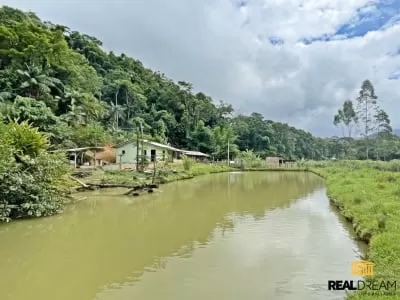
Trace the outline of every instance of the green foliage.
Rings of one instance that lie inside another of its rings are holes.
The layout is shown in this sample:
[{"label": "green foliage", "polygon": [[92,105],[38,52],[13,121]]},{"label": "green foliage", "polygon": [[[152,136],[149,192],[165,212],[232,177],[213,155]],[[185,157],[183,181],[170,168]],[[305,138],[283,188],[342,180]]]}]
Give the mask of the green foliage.
[{"label": "green foliage", "polygon": [[378,107],[377,102],[378,97],[376,96],[374,87],[369,80],[365,80],[362,84],[361,89],[357,98],[357,107],[356,111],[358,118],[362,136],[364,137],[366,149],[366,159],[369,159],[369,137],[376,129],[376,115],[378,111]]},{"label": "green foliage", "polygon": [[71,135],[71,140],[77,145],[83,145],[102,146],[112,142],[112,138],[110,134],[104,130],[104,127],[97,123],[91,123],[84,126],[78,126],[75,130]]},{"label": "green foliage", "polygon": [[264,160],[263,160],[251,150],[245,150],[247,151],[243,151],[238,154],[237,159],[240,163],[243,168],[259,168],[263,167]]},{"label": "green foliage", "polygon": [[15,155],[19,156],[19,158],[23,157],[27,157],[34,158],[38,157],[41,151],[47,150],[48,146],[48,142],[46,138],[40,134],[36,128],[33,128],[26,122],[19,124],[12,122],[6,128],[9,130],[2,136],[4,142],[12,147],[16,151]]},{"label": "green foliage", "polygon": [[62,195],[64,184],[64,177],[68,172],[68,167],[65,158],[62,154],[52,154],[47,152],[48,143],[45,137],[39,133],[37,129],[31,127],[26,123],[19,124],[14,122],[7,124],[0,124],[0,221],[8,221],[15,218],[35,216],[37,217],[50,215],[59,212],[63,206]]},{"label": "green foliage", "polygon": [[[394,160],[386,162],[382,161],[378,161],[346,160],[329,160],[324,161],[302,161],[301,165],[308,168],[329,168],[333,170],[339,170],[343,168],[354,170],[366,169],[370,169],[382,171],[396,172],[400,172],[400,160]],[[390,182],[391,175],[388,175],[389,180]]]},{"label": "green foliage", "polygon": [[17,96],[13,103],[6,103],[0,108],[3,112],[3,116],[7,116],[6,118],[2,118],[4,122],[8,122],[8,120],[16,120],[19,122],[28,121],[32,126],[37,127],[40,131],[45,132],[50,132],[52,126],[56,125],[59,121],[50,108],[44,103],[31,98]]},{"label": "green foliage", "polygon": [[190,171],[194,163],[193,159],[192,159],[188,157],[184,156],[183,159],[183,166],[185,171]]},{"label": "green foliage", "polygon": [[[348,128],[347,129],[347,134],[349,138],[351,137],[352,133],[353,126],[357,124],[358,120],[357,115],[353,107],[353,102],[350,100],[346,100],[344,103],[342,108],[338,110],[338,112],[334,117],[334,125],[337,126],[341,124]],[[343,132],[343,137],[344,135],[344,130]]]}]

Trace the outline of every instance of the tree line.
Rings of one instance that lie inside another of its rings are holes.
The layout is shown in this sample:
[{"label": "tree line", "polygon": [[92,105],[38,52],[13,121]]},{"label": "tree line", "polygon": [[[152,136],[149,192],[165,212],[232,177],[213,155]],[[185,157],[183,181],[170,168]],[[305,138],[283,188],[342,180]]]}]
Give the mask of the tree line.
[{"label": "tree line", "polygon": [[[362,159],[362,147],[357,145],[359,141],[348,137],[318,138],[310,133],[283,123],[267,120],[259,113],[235,116],[232,105],[216,100],[201,92],[195,93],[192,84],[184,81],[174,82],[162,73],[148,69],[140,61],[122,54],[117,55],[111,51],[107,53],[102,48],[102,42],[96,38],[73,30],[65,26],[42,21],[34,14],[3,6],[0,10],[0,117],[3,123],[27,121],[48,137],[51,149],[58,149],[109,144],[116,144],[135,137],[139,133],[150,139],[184,149],[201,151],[212,155],[216,159],[226,159],[228,141],[230,145],[230,156],[235,157],[240,151],[251,150],[259,157],[280,155],[291,159],[321,159],[351,155]],[[338,117],[335,124],[345,124],[344,110]],[[383,137],[384,127],[378,135]],[[367,145],[370,152],[372,141]],[[367,133],[373,128],[368,125]],[[393,157],[392,152],[385,158]]]}]

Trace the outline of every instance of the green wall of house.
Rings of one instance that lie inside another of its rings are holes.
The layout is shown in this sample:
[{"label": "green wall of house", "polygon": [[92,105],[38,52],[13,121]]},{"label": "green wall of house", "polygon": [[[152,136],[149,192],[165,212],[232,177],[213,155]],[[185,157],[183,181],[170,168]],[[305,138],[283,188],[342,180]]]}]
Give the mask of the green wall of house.
[{"label": "green wall of house", "polygon": [[[136,163],[137,155],[137,150],[136,143],[130,143],[120,147],[116,149],[116,162],[124,164],[132,164]],[[143,143],[143,149],[147,158],[150,163],[151,159],[151,151],[154,150],[157,161],[163,161],[166,159],[172,161],[173,155],[173,151],[169,150],[149,144]],[[141,145],[139,145],[140,152],[141,152]],[[123,152],[124,151],[124,155],[121,155]],[[139,156],[142,154],[139,152]]]}]

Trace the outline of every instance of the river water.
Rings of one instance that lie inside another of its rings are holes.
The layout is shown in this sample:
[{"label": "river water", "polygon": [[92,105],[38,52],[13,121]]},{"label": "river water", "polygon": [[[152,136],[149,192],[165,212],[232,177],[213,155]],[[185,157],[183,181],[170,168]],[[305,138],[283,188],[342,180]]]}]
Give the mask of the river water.
[{"label": "river water", "polygon": [[163,185],[158,192],[140,197],[120,196],[127,190],[121,189],[105,190],[79,194],[87,198],[69,206],[63,214],[48,218],[18,221],[0,226],[0,300],[142,300],[218,300],[222,299],[239,300],[299,300],[344,299],[344,293],[337,291],[327,291],[328,280],[360,279],[351,276],[351,262],[359,258],[360,246],[352,238],[346,224],[329,204],[323,181],[314,174],[285,172],[236,172],[210,175]]}]

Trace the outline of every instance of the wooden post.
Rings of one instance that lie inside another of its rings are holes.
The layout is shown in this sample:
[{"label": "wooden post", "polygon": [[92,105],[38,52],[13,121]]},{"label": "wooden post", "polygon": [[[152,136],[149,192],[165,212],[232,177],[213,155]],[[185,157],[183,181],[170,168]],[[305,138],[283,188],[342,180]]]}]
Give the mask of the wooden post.
[{"label": "wooden post", "polygon": [[[143,173],[144,169],[144,158],[145,160],[144,153],[144,149],[143,132],[143,128],[141,122],[140,125],[140,131],[141,147],[141,170]],[[147,161],[147,156],[146,159]]]},{"label": "wooden post", "polygon": [[119,154],[119,168],[121,171],[122,167],[122,158],[123,154],[121,154],[123,153]]},{"label": "wooden post", "polygon": [[152,179],[152,183],[153,185],[155,181],[156,171],[157,166],[156,162],[156,158],[153,163],[153,174]]},{"label": "wooden post", "polygon": [[136,171],[139,172],[139,131],[137,126],[136,129]]},{"label": "wooden post", "polygon": [[96,170],[96,163],[97,165],[96,156],[96,150],[94,150],[94,167]]},{"label": "wooden post", "polygon": [[74,152],[74,166],[75,170],[77,167],[77,154],[78,153]]}]

